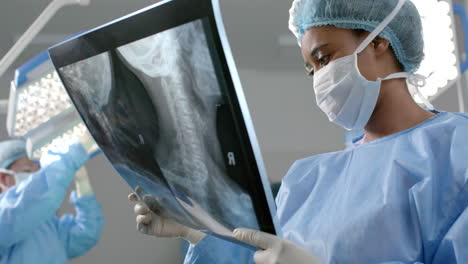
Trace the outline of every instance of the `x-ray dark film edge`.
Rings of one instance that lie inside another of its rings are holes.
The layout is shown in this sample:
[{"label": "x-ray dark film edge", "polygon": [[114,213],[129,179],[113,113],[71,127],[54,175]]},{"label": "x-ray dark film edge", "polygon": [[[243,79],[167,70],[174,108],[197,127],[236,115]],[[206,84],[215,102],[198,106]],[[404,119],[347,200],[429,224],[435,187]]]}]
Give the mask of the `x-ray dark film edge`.
[{"label": "x-ray dark film edge", "polygon": [[[220,87],[225,88],[227,96],[226,100],[229,100],[230,104],[228,104],[234,116],[236,127],[237,135],[244,135],[237,140],[245,142],[239,146],[247,145],[252,146],[252,142],[250,142],[249,136],[244,126],[240,127],[236,124],[245,124],[244,118],[240,110],[240,106],[238,100],[238,96],[234,87],[231,74],[225,56],[219,56],[219,54],[224,55],[222,44],[219,40],[219,35],[216,29],[216,23],[213,17],[203,19],[204,21],[205,30],[208,39],[213,41],[208,41],[208,44],[214,46],[210,50],[212,54],[212,59],[220,63],[214,63],[216,70],[223,73],[219,75],[226,77],[217,79],[222,83]],[[258,190],[260,193],[252,192],[258,196],[254,200],[254,205],[259,213],[267,213],[267,215],[257,213],[257,217],[264,219],[265,222],[271,221],[271,215],[266,211],[260,209],[259,207],[265,206],[267,202],[265,193],[263,188]],[[249,174],[258,174],[259,170],[256,162],[256,157],[254,156],[252,151],[246,151],[245,148],[241,148],[243,153],[242,158],[246,157],[247,160],[242,161],[249,165],[247,167]],[[260,182],[261,179],[259,174],[258,177],[252,177],[248,179],[253,182],[246,188],[252,188],[252,186],[259,186],[263,183]],[[265,226],[264,230],[275,234],[275,229],[272,221],[269,227]],[[209,19],[210,23],[206,23]]]}]

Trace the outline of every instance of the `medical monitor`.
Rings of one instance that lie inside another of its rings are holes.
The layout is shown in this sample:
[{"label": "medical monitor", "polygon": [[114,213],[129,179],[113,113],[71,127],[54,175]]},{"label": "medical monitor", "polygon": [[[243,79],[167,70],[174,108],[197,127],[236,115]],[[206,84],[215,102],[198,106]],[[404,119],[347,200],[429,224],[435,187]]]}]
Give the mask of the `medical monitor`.
[{"label": "medical monitor", "polygon": [[186,226],[223,235],[238,227],[245,227],[276,233],[274,221],[275,207],[256,137],[237,72],[225,33],[217,0],[175,0],[161,2],[85,33],[49,49],[50,56],[68,93],[87,127],[105,155],[119,174],[156,213],[175,219]]}]

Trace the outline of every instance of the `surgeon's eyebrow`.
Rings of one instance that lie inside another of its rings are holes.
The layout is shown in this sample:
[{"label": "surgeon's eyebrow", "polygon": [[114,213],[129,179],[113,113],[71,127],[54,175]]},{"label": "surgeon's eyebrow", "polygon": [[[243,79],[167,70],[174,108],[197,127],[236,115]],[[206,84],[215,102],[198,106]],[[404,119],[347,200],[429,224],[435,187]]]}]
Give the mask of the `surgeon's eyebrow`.
[{"label": "surgeon's eyebrow", "polygon": [[321,45],[320,45],[314,48],[311,53],[311,57],[314,58],[312,57],[317,57],[317,52],[318,54],[319,50],[329,45],[330,44],[323,44]]}]

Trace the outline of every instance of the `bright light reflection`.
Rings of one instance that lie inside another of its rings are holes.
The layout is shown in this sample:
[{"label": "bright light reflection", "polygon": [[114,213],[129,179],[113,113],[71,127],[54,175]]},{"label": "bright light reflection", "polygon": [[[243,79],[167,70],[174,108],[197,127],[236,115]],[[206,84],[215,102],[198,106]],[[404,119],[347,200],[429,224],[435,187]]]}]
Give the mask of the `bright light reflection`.
[{"label": "bright light reflection", "polygon": [[[429,0],[412,0],[418,9],[422,18],[423,30],[423,34],[425,45],[425,58],[422,63],[420,68],[416,73],[426,76],[430,76],[427,80],[427,85],[421,89],[422,94],[428,98],[437,94],[442,89],[458,77],[459,73],[457,65],[458,65],[457,59],[455,53],[454,34],[452,28],[452,22],[449,3],[445,1]],[[415,97],[416,102],[423,103],[416,95]]]}]

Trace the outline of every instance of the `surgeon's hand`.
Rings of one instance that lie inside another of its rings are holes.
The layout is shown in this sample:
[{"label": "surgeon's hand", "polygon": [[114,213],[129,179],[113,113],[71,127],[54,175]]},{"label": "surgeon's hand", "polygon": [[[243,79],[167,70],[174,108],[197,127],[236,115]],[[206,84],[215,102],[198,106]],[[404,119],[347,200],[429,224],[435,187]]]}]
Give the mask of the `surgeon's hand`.
[{"label": "surgeon's hand", "polygon": [[68,175],[73,175],[89,160],[89,156],[85,148],[81,144],[77,142],[73,142],[63,141],[62,144],[56,144],[52,146],[46,151],[41,155],[40,161],[40,165],[42,169],[44,169],[54,164],[53,166],[56,171],[56,174],[65,173]]},{"label": "surgeon's hand", "polygon": [[[195,245],[203,239],[206,235],[201,232],[180,224],[174,220],[162,217],[151,211],[148,207],[139,197],[136,193],[131,193],[128,197],[129,200],[136,203],[134,207],[134,211],[136,215],[137,229],[144,234],[160,237],[180,237],[186,240],[193,245]],[[150,199],[154,200],[154,196],[146,195],[142,199],[146,201]],[[154,204],[155,200],[151,202]]]},{"label": "surgeon's hand", "polygon": [[306,250],[296,245],[290,241],[286,240],[270,234],[255,230],[239,228],[233,231],[234,238],[257,247],[261,249],[254,254],[254,261],[258,264],[283,264],[287,263],[304,264],[322,264],[316,257],[312,255]]}]

